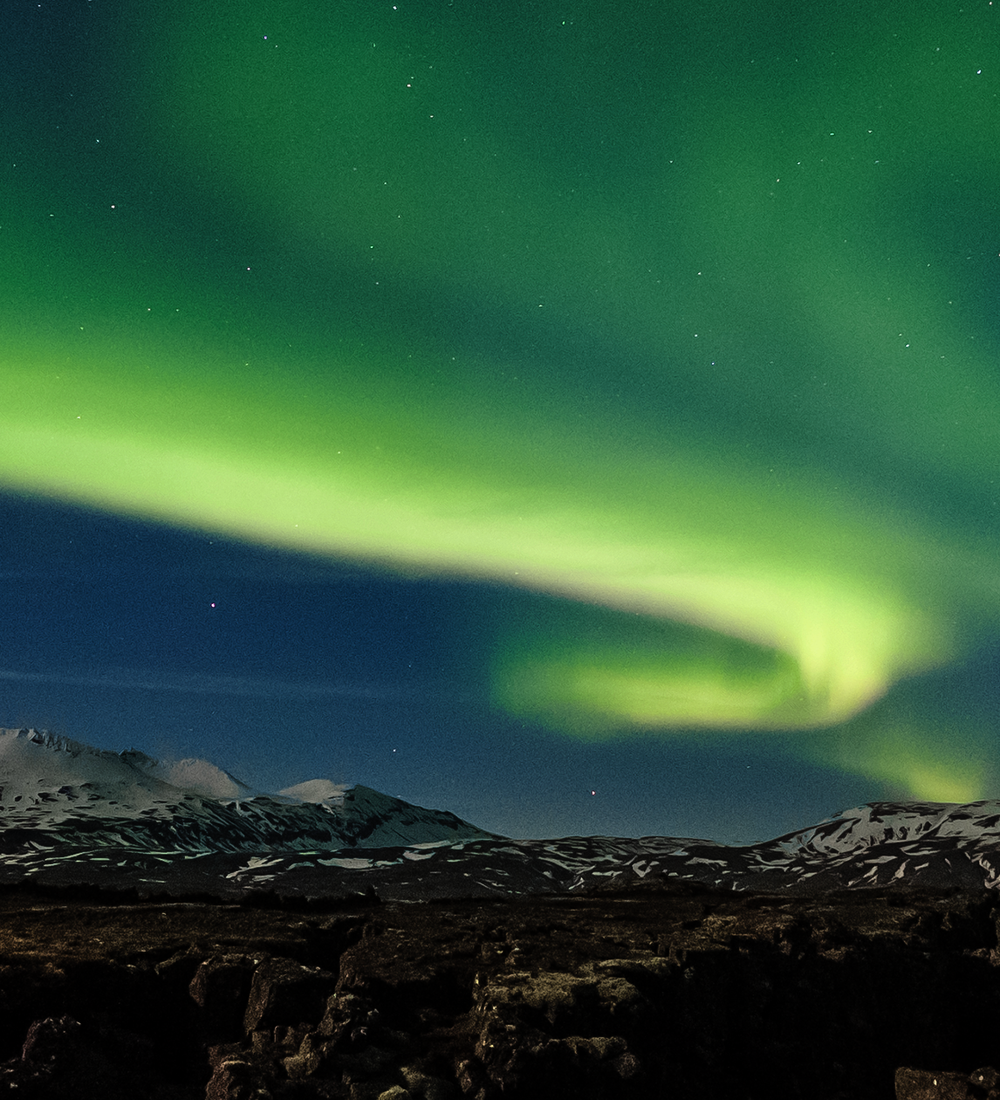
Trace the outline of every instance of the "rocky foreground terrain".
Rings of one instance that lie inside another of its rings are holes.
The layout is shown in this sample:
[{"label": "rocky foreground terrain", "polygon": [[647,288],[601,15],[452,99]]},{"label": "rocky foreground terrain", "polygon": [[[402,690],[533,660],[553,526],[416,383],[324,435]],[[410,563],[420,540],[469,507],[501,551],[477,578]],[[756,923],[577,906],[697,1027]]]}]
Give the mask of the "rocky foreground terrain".
[{"label": "rocky foreground terrain", "polygon": [[1000,1100],[1000,800],[961,804],[877,802],[849,809],[793,833],[741,847],[682,837],[513,839],[493,835],[445,811],[423,809],[363,787],[317,779],[274,793],[258,792],[205,760],[161,763],[133,749],[117,754],[37,730],[0,729],[0,1095],[41,1100],[603,1100],[652,1097],[676,1100]]},{"label": "rocky foreground terrain", "polygon": [[381,904],[376,897],[308,903],[260,895],[235,903],[21,886],[0,892],[0,1094],[50,1100],[223,1100],[337,1098],[356,1100],[658,1097],[739,1100],[914,1100],[999,1097],[1000,1011],[999,903],[994,893],[883,888],[801,896],[736,892],[651,880],[572,895]]}]

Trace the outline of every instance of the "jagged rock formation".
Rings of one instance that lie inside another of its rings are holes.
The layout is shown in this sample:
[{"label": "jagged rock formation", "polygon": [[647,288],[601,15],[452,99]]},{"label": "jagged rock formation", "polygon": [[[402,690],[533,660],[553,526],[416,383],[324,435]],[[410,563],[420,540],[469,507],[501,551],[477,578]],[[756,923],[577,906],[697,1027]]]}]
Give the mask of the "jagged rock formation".
[{"label": "jagged rock formation", "polygon": [[813,897],[739,893],[648,883],[635,890],[525,899],[285,908],[164,900],[113,904],[101,897],[0,893],[0,1092],[39,1099],[262,1100],[504,1100],[568,1095],[583,1100],[668,1096],[675,1100],[730,1096],[748,1100],[940,1100],[953,1097],[996,1098],[1000,1047],[999,907],[990,892],[853,891]]}]

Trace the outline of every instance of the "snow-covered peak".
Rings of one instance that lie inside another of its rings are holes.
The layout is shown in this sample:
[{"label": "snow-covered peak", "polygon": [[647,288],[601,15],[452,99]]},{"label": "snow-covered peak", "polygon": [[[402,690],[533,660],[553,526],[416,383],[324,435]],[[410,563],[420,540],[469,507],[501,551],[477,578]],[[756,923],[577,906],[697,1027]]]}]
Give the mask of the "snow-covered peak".
[{"label": "snow-covered peak", "polygon": [[312,779],[278,791],[281,796],[300,802],[315,804],[324,804],[332,806],[343,806],[345,793],[351,789],[350,785],[336,784],[326,779]]},{"label": "snow-covered peak", "polygon": [[876,845],[903,842],[929,836],[959,838],[983,838],[990,835],[1000,837],[1000,801],[985,800],[966,804],[923,802],[876,802],[842,811],[815,825],[777,839],[771,845],[789,853],[813,854],[819,856],[842,854]]},{"label": "snow-covered peak", "polygon": [[215,765],[202,759],[189,758],[172,763],[152,761],[146,770],[151,775],[187,792],[209,799],[244,799],[254,797],[259,793]]},{"label": "snow-covered peak", "polygon": [[32,730],[0,729],[0,841],[5,830],[40,830],[50,839],[57,834],[68,842],[111,842],[129,847],[158,844],[185,850],[216,851],[354,847],[421,843],[492,836],[447,812],[423,809],[362,786],[351,787],[323,779],[310,780],[275,795],[256,791],[208,761],[193,759],[162,763],[135,749],[119,753],[96,749],[70,739]]},{"label": "snow-covered peak", "polygon": [[0,809],[24,812],[45,804],[47,817],[59,816],[59,807],[72,803],[78,808],[83,804],[99,807],[108,816],[128,815],[150,808],[155,804],[175,803],[184,798],[184,792],[155,776],[133,757],[97,749],[68,738],[30,729],[0,729]]},{"label": "snow-covered peak", "polygon": [[0,735],[3,739],[2,743],[14,747],[13,751],[33,752],[29,745],[65,755],[74,758],[82,756],[105,756],[109,754],[83,743],[49,731],[41,731],[31,728],[0,729]]},{"label": "snow-covered peak", "polygon": [[104,800],[120,807],[147,808],[153,795],[159,801],[178,801],[188,796],[219,800],[253,798],[257,792],[208,761],[190,758],[174,762],[159,761],[134,748],[119,753],[98,749],[66,737],[32,729],[0,729],[0,804],[36,802],[43,792],[50,796],[86,788],[92,801]]}]

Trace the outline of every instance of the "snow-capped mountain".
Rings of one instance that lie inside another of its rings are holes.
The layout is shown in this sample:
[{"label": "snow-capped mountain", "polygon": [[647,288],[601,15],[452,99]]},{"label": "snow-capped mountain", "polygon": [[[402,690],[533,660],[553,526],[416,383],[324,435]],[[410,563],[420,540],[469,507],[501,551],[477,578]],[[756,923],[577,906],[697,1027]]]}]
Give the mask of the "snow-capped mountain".
[{"label": "snow-capped mountain", "polygon": [[844,811],[810,827],[758,844],[731,847],[706,840],[669,837],[514,840],[490,834],[446,812],[422,809],[359,785],[348,787],[318,778],[274,794],[255,791],[205,760],[166,765],[134,750],[116,754],[35,730],[0,730],[0,883],[30,880],[54,884],[85,884],[157,894],[206,893],[225,898],[263,890],[285,896],[346,897],[373,889],[385,899],[568,893],[605,886],[616,889],[667,881],[697,883],[714,888],[800,894],[895,885],[979,890],[1000,888],[1000,800],[962,804],[879,802]]},{"label": "snow-capped mountain", "polygon": [[27,845],[48,847],[57,844],[90,847],[124,847],[151,851],[206,854],[397,845],[490,837],[487,833],[447,812],[420,808],[362,786],[338,786],[326,780],[314,780],[272,795],[256,791],[206,761],[186,760],[168,766],[135,750],[117,753],[96,749],[77,741],[40,731],[0,729],[0,852],[9,855]]}]

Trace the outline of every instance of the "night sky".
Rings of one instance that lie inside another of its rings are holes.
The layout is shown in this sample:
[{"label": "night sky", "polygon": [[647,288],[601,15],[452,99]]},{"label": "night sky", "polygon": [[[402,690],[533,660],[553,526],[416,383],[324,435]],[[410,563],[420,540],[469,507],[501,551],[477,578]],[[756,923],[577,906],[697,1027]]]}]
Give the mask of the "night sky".
[{"label": "night sky", "polygon": [[885,797],[961,801],[998,796],[1000,340],[1000,12],[990,3],[792,5],[548,3],[184,0],[151,11],[115,0],[9,1],[0,58],[4,144],[0,164],[0,726],[39,725],[112,750],[134,747],[167,759],[202,756],[264,790],[319,777],[364,784],[512,836],[664,834],[743,842],[775,836],[856,804]]}]

